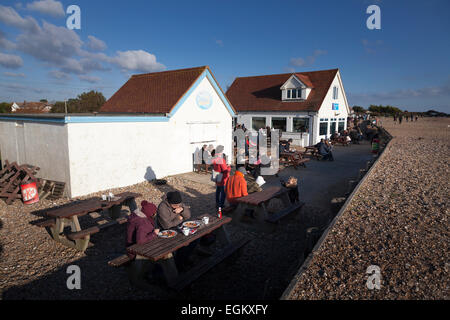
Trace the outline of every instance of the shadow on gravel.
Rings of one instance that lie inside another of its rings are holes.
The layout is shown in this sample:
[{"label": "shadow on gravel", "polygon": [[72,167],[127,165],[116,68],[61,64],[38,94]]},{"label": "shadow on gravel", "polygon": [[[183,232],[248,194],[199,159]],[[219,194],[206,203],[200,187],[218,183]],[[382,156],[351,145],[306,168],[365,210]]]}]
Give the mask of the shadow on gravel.
[{"label": "shadow on gravel", "polygon": [[[2,255],[3,251],[3,247],[1,241],[0,243],[0,258]],[[3,223],[1,219],[0,220],[0,229],[4,228],[3,227]]]}]

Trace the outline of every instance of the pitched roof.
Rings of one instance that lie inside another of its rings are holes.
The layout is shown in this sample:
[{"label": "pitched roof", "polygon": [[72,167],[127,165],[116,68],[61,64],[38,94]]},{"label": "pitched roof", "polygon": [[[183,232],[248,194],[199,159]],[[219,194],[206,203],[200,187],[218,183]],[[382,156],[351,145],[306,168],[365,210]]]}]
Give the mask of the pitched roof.
[{"label": "pitched roof", "polygon": [[[316,71],[310,72],[292,73],[236,78],[235,80],[227,91],[227,96],[230,101],[238,112],[251,111],[318,111],[327,93],[330,86],[339,69],[331,69],[329,70]],[[312,89],[306,100],[300,101],[281,101],[281,87],[294,73],[306,85]]]},{"label": "pitched roof", "polygon": [[164,114],[169,113],[172,109],[198,78],[209,67],[203,66],[194,68],[175,70],[144,74],[134,75],[101,107],[100,112],[123,113],[153,113]]}]

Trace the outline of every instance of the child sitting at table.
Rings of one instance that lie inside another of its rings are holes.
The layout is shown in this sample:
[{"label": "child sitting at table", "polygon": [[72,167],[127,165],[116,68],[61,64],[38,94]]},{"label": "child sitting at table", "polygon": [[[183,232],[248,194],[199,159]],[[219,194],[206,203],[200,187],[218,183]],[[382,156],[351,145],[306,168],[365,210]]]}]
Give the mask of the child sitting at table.
[{"label": "child sitting at table", "polygon": [[[145,243],[152,240],[156,238],[159,232],[159,228],[155,228],[156,224],[154,219],[155,219],[157,208],[153,203],[147,202],[145,199],[141,204],[142,209],[137,209],[132,212],[128,218],[127,233],[127,241],[126,246],[128,247],[135,244],[140,244]],[[133,259],[136,257],[128,252],[128,256]]]}]

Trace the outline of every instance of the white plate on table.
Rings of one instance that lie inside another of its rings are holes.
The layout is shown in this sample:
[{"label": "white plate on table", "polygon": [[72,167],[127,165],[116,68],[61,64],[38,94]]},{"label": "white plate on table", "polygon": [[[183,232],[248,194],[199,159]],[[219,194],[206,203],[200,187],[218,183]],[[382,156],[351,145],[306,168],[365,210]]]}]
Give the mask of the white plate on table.
[{"label": "white plate on table", "polygon": [[200,221],[187,221],[182,224],[183,227],[186,227],[190,229],[194,229],[200,227],[200,225],[203,223]]},{"label": "white plate on table", "polygon": [[162,238],[172,238],[176,236],[177,235],[177,231],[173,230],[163,230],[158,233],[158,236]]}]

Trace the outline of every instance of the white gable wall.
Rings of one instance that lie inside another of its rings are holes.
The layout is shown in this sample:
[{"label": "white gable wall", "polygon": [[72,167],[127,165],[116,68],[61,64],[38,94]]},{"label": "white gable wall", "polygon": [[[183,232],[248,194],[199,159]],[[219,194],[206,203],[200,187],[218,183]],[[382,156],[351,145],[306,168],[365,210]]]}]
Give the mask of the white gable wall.
[{"label": "white gable wall", "polygon": [[[327,119],[328,125],[327,133],[326,137],[329,138],[332,133],[330,130],[330,123],[333,121],[330,119],[338,119],[334,122],[339,122],[339,119],[345,118],[344,128],[347,129],[347,118],[349,113],[349,109],[339,72],[338,72],[332,82],[317,115],[314,120],[315,126],[313,141],[314,144],[320,141],[320,139],[326,136],[319,136],[319,131],[320,119]],[[336,85],[338,88],[338,99],[333,99],[333,89]],[[337,102],[339,109],[337,110],[333,110],[332,105]]]},{"label": "white gable wall", "polygon": [[[210,134],[216,139],[206,144],[223,144],[227,155],[231,155],[231,145],[232,117],[206,76],[191,93],[168,122],[130,122],[108,123],[68,123],[68,137],[70,154],[71,196],[74,197],[112,188],[123,187],[148,180],[192,171],[192,154],[197,146],[201,147],[204,143],[191,144],[190,126],[196,121],[200,127],[206,127],[215,131]],[[212,97],[212,105],[208,110],[204,110],[197,106],[196,100],[197,94],[207,92]]]}]

